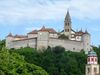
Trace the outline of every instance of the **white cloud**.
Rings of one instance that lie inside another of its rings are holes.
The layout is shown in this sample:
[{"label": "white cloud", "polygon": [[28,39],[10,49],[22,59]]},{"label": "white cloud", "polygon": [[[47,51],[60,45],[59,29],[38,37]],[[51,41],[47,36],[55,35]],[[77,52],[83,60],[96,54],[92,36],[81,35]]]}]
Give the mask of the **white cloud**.
[{"label": "white cloud", "polygon": [[19,22],[24,19],[31,20],[37,19],[40,20],[38,19],[42,20],[55,19],[53,20],[59,19],[63,19],[65,15],[68,8],[69,8],[70,12],[73,18],[74,17],[80,19],[100,19],[100,9],[99,11],[100,7],[100,0],[1,0],[0,3],[0,22],[16,23]]},{"label": "white cloud", "polygon": [[39,27],[30,27],[26,28],[26,31],[38,30],[41,28]]}]

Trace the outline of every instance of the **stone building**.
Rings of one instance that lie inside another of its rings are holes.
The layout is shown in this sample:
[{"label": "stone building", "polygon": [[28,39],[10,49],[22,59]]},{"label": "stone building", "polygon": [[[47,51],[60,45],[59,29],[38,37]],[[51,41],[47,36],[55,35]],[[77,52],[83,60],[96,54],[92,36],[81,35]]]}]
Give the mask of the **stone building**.
[{"label": "stone building", "polygon": [[99,75],[99,70],[100,72],[99,67],[97,54],[93,51],[91,50],[88,54],[87,62],[86,69],[86,74],[84,75]]},{"label": "stone building", "polygon": [[[78,31],[73,30],[72,27],[71,17],[70,16],[69,11],[68,11],[66,16],[65,18],[64,25],[64,29],[60,32],[55,32],[57,31],[52,28],[45,28],[44,25],[41,29],[37,30],[34,30],[26,34],[28,35],[24,36],[20,35],[15,35],[15,36],[10,33],[6,38],[6,47],[10,49],[11,48],[16,48],[27,47],[38,48],[36,49],[47,48],[49,45],[50,47],[61,46],[63,47],[67,50],[69,50],[77,52],[81,51],[82,49],[87,53],[90,49],[91,48],[90,45],[90,35],[87,31],[87,29],[84,33],[82,30]],[[67,37],[67,39],[63,39],[59,38],[59,37],[63,36],[63,35]]]}]

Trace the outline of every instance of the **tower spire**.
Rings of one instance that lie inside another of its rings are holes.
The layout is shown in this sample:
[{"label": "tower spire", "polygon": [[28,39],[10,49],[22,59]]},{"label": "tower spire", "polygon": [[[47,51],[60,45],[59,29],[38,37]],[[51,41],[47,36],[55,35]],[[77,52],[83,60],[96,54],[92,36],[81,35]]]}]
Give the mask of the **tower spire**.
[{"label": "tower spire", "polygon": [[65,21],[67,21],[71,22],[71,19],[70,14],[68,9],[67,11],[67,15],[66,13]]},{"label": "tower spire", "polygon": [[85,33],[88,34],[89,34],[86,28]]},{"label": "tower spire", "polygon": [[71,25],[71,18],[68,10],[67,12],[64,23],[64,33],[67,37],[68,35],[69,40],[71,37],[71,28],[72,30]]}]

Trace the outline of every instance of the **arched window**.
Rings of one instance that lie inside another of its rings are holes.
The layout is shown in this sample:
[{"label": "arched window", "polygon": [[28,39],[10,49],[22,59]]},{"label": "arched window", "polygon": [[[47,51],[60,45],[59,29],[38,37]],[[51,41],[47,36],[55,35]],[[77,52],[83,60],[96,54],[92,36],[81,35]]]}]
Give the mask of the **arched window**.
[{"label": "arched window", "polygon": [[95,58],[95,63],[97,60],[97,58]]},{"label": "arched window", "polygon": [[68,25],[69,27],[69,22]]},{"label": "arched window", "polygon": [[67,29],[65,29],[65,32],[67,32]]},{"label": "arched window", "polygon": [[94,58],[91,58],[92,63],[94,60]]},{"label": "arched window", "polygon": [[69,32],[69,28],[67,31]]},{"label": "arched window", "polygon": [[90,73],[90,68],[88,68],[88,73]]},{"label": "arched window", "polygon": [[90,59],[89,57],[87,61],[88,61],[89,63]]},{"label": "arched window", "polygon": [[97,68],[95,66],[94,68],[94,73],[98,72],[97,71]]}]

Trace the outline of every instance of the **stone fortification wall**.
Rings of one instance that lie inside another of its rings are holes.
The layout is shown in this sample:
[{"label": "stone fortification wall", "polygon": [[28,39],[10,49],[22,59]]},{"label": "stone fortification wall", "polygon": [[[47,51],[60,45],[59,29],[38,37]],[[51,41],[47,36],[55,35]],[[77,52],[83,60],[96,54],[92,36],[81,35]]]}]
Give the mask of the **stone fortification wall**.
[{"label": "stone fortification wall", "polygon": [[23,47],[23,48],[26,47],[36,48],[36,39],[30,39],[26,40],[21,40],[17,41],[19,40],[10,42],[10,48],[16,48],[17,49]]},{"label": "stone fortification wall", "polygon": [[83,48],[83,43],[81,42],[68,40],[56,39],[50,39],[49,41],[49,45],[50,47],[61,46],[65,48],[67,50],[78,52],[82,50]]},{"label": "stone fortification wall", "polygon": [[28,46],[32,48],[36,48],[37,44],[37,39],[36,38],[34,39],[29,39],[28,42]]}]

